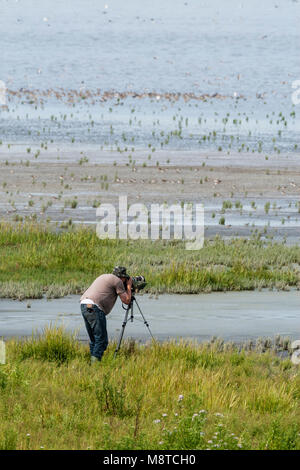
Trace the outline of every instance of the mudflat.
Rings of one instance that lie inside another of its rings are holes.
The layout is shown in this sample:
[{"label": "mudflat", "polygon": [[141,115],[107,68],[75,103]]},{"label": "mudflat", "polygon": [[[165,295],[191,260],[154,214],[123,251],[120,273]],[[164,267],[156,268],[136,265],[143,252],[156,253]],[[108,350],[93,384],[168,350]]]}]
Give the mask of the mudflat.
[{"label": "mudflat", "polygon": [[[117,204],[119,195],[127,195],[129,204],[141,202],[147,205],[154,203],[178,203],[191,202],[204,204],[206,230],[209,235],[219,233],[223,235],[249,235],[253,228],[268,226],[268,233],[273,232],[296,241],[299,228],[300,172],[300,164],[294,154],[291,162],[288,156],[276,156],[266,159],[262,156],[199,154],[197,159],[193,152],[178,152],[170,156],[171,164],[166,163],[167,152],[157,156],[161,164],[153,165],[130,164],[119,163],[110,155],[110,163],[104,163],[108,158],[107,153],[93,154],[87,161],[74,159],[67,151],[59,161],[49,152],[47,157],[20,161],[16,155],[9,154],[9,160],[2,152],[0,164],[0,218],[7,220],[21,220],[25,218],[40,220],[47,220],[60,223],[70,220],[74,223],[96,224],[96,208],[103,202]],[[220,224],[220,216],[224,217],[224,221]]]}]

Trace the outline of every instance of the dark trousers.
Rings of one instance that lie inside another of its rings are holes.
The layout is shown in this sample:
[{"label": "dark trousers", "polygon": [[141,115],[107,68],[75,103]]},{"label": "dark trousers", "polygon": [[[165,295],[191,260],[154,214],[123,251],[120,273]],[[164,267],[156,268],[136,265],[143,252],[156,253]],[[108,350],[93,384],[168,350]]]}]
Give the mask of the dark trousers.
[{"label": "dark trousers", "polygon": [[101,360],[102,356],[108,345],[108,339],[106,323],[106,318],[105,313],[101,310],[94,304],[92,308],[87,308],[87,304],[81,304],[81,311],[85,324],[87,332],[89,336],[90,342],[90,351],[91,355]]}]

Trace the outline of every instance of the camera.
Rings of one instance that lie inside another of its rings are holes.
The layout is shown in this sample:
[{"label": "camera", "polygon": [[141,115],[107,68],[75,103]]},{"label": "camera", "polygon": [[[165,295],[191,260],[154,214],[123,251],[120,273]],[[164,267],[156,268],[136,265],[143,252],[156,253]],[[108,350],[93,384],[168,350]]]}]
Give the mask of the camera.
[{"label": "camera", "polygon": [[140,275],[141,276],[132,276],[132,283],[131,290],[133,293],[143,289],[146,285],[145,277]]},{"label": "camera", "polygon": [[[134,276],[130,279],[132,279],[132,284],[131,289],[132,293],[136,292],[143,289],[146,285],[145,277],[143,276]],[[115,267],[112,274],[113,274],[122,279],[123,278],[124,279],[125,277],[126,281],[124,282],[124,286],[126,289],[127,285],[127,280],[129,279],[129,275],[128,275],[125,267],[121,266],[115,266]]]}]

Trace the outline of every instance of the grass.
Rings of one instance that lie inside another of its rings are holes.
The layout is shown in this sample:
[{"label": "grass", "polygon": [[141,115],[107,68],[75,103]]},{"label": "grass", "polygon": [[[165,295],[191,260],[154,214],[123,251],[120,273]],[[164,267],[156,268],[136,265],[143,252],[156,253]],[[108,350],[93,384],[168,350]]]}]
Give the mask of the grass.
[{"label": "grass", "polygon": [[182,241],[118,240],[100,240],[94,230],[83,228],[72,228],[64,232],[55,232],[45,225],[19,223],[15,224],[1,223],[0,228],[0,296],[8,298],[39,298],[46,294],[47,297],[61,297],[71,293],[80,294],[100,273],[111,272],[115,265],[125,265],[132,275],[144,274],[148,283],[146,291],[160,293],[194,293],[215,291],[248,290],[265,287],[283,289],[293,286],[299,286],[300,250],[298,246],[290,247],[280,243],[264,242],[258,239],[234,239],[226,243],[217,237],[212,241],[207,240],[202,251],[187,251]]},{"label": "grass", "polygon": [[192,342],[170,342],[141,345],[129,340],[124,342],[117,358],[113,356],[115,344],[110,344],[100,364],[90,366],[88,346],[78,342],[75,336],[65,332],[62,328],[49,327],[39,336],[22,341],[13,339],[7,342],[7,364],[0,366],[0,449],[175,449],[300,449],[300,379],[299,368],[288,359],[282,360],[270,351],[262,354],[255,351],[239,350],[233,345],[222,345],[217,342],[197,344]]}]

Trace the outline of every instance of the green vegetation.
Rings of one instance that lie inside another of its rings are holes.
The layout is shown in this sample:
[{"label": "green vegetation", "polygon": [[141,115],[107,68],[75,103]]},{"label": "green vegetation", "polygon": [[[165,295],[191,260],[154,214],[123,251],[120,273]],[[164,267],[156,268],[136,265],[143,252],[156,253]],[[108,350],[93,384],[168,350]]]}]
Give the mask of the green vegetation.
[{"label": "green vegetation", "polygon": [[2,223],[0,227],[0,297],[20,298],[40,298],[45,294],[49,297],[59,297],[69,294],[80,294],[100,273],[111,272],[116,264],[125,265],[133,275],[144,274],[148,283],[145,292],[192,293],[231,290],[249,290],[266,287],[281,289],[285,289],[289,286],[299,286],[300,249],[296,246],[287,246],[270,242],[266,243],[257,238],[252,240],[236,239],[226,242],[217,237],[212,241],[206,241],[202,251],[187,251],[182,241],[118,240],[100,240],[94,230],[83,228],[74,228],[70,225],[68,231],[56,232],[45,226],[19,223],[15,225]]},{"label": "green vegetation", "polygon": [[169,342],[140,345],[130,340],[124,342],[117,357],[113,356],[115,344],[110,344],[101,363],[90,365],[88,346],[80,343],[75,338],[60,328],[47,328],[40,337],[24,340],[11,340],[7,342],[7,364],[0,366],[0,449],[114,449],[277,449],[300,449],[300,379],[299,368],[288,359],[281,360],[272,352],[260,353],[243,349],[238,351],[236,346],[229,344],[220,347],[218,341],[199,344],[188,342]]}]

